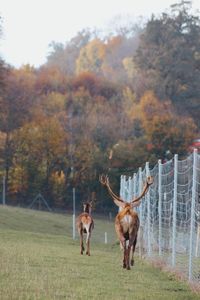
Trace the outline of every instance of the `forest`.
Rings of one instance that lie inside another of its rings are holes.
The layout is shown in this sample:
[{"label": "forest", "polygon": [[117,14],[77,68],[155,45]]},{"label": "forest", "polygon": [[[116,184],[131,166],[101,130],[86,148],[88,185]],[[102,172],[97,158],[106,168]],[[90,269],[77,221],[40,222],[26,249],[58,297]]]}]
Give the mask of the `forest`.
[{"label": "forest", "polygon": [[[150,166],[159,160],[165,161],[172,158],[176,152],[180,158],[186,157],[193,139],[200,137],[200,15],[191,11],[192,1],[182,1],[171,6],[168,13],[152,17],[144,23],[133,22],[126,26],[117,27],[106,35],[96,30],[84,29],[64,44],[52,42],[45,64],[37,68],[30,65],[24,65],[18,68],[8,65],[2,58],[0,62],[0,182],[5,180],[6,198],[7,203],[27,207],[39,193],[43,195],[52,209],[72,209],[72,188],[76,187],[77,205],[79,208],[83,200],[94,199],[98,210],[103,212],[108,208],[112,208],[112,204],[99,182],[99,174],[108,173],[115,191],[119,189],[119,179],[121,174],[131,175],[149,160]],[[0,183],[0,191],[2,195],[3,185]]]}]

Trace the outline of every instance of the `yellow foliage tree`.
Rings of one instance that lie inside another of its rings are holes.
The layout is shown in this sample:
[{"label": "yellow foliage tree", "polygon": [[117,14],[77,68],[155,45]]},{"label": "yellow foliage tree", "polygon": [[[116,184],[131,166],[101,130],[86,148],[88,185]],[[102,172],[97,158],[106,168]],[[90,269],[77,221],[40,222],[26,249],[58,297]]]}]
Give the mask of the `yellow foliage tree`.
[{"label": "yellow foliage tree", "polygon": [[105,46],[103,42],[99,39],[94,39],[81,49],[80,52],[79,56],[76,62],[76,74],[80,74],[80,73],[89,71],[98,74],[102,73],[101,72],[101,68],[105,55]]}]

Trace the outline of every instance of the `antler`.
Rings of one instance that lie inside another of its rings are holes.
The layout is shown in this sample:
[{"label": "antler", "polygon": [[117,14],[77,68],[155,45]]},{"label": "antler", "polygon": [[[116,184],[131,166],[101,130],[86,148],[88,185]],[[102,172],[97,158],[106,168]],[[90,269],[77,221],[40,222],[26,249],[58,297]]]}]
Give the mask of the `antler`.
[{"label": "antler", "polygon": [[[116,205],[120,207],[124,207],[125,201],[114,193],[111,188],[109,182],[109,180],[108,175],[101,174],[103,175],[99,176],[99,180],[102,185],[106,186],[110,195],[113,199]],[[153,183],[153,178],[150,176],[148,176],[146,180],[146,182],[142,192],[141,195],[135,198],[130,202],[133,207],[139,205],[139,200],[144,197],[144,196],[148,190],[149,186]]]},{"label": "antler", "polygon": [[99,180],[102,185],[106,186],[110,195],[113,199],[116,205],[122,207],[124,206],[125,202],[122,200],[124,199],[122,199],[113,192],[110,186],[109,181],[108,175],[105,175],[103,174],[99,176]]},{"label": "antler", "polygon": [[132,199],[131,204],[136,204],[136,205],[132,205],[134,206],[137,206],[137,202],[143,197],[144,197],[144,196],[148,190],[150,185],[153,184],[153,177],[149,176],[148,176],[146,180],[146,182],[142,192],[140,196],[139,196],[134,199]]}]

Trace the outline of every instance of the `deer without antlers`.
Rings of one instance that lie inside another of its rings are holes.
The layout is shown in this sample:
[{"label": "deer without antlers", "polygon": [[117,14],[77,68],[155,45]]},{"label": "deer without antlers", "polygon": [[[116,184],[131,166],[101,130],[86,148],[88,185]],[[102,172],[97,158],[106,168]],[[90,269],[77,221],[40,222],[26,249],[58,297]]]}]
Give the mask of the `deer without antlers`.
[{"label": "deer without antlers", "polygon": [[[139,206],[141,200],[144,196],[148,190],[149,186],[154,182],[151,176],[147,177],[146,182],[141,193],[138,197],[132,199],[129,203],[125,201],[120,197],[115,194],[112,190],[109,183],[109,179],[107,175],[101,175],[99,179],[102,185],[106,186],[110,195],[114,201],[117,206],[121,208],[121,211],[117,215],[115,219],[115,228],[118,238],[123,249],[124,250],[123,255],[123,267],[130,271],[130,265],[133,266],[134,264],[134,253],[137,241],[137,237],[139,226],[139,218],[137,212],[133,210],[134,207]],[[132,252],[131,261],[130,258],[130,252]],[[128,246],[126,243],[128,240]]]},{"label": "deer without antlers", "polygon": [[94,223],[93,219],[91,215],[92,205],[92,200],[91,202],[87,202],[83,204],[83,212],[78,216],[77,221],[77,227],[80,237],[80,252],[82,255],[84,251],[83,236],[85,232],[86,234],[86,247],[87,245],[86,255],[90,256],[90,243],[91,233],[94,227]]}]

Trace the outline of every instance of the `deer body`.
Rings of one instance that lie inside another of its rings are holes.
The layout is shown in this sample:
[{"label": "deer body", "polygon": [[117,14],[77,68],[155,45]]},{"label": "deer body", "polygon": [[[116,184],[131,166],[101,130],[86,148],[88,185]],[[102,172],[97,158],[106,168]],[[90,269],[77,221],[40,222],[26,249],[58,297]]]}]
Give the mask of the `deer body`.
[{"label": "deer body", "polygon": [[[131,209],[131,208],[127,203],[127,206],[122,210],[118,213],[115,219],[115,230],[118,238],[120,242],[121,247],[124,251],[123,262],[123,268],[125,268],[130,269],[130,265],[134,266],[133,265],[134,263],[134,259],[133,257],[137,240],[137,235],[139,227],[139,218],[137,213]],[[132,256],[130,257],[131,252]]]},{"label": "deer body", "polygon": [[137,237],[140,221],[139,223],[139,218],[137,212],[132,209],[139,205],[142,198],[146,193],[149,187],[153,182],[151,177],[148,177],[146,183],[140,196],[133,199],[130,203],[126,202],[115,194],[110,187],[108,176],[102,175],[100,178],[100,182],[107,187],[108,191],[110,195],[113,199],[116,205],[122,209],[117,215],[115,219],[115,228],[117,236],[120,242],[121,247],[123,250],[123,267],[130,271],[130,265],[133,266],[134,262],[134,254],[135,248],[137,241]]},{"label": "deer body", "polygon": [[90,240],[92,231],[94,227],[94,223],[93,219],[91,215],[91,207],[92,207],[91,203],[88,202],[83,205],[84,210],[83,213],[80,214],[77,219],[77,228],[79,233],[80,239],[80,252],[82,255],[85,249],[84,248],[83,238],[84,234],[85,232],[86,234],[86,244],[87,248],[86,251],[86,255],[90,256]]}]

